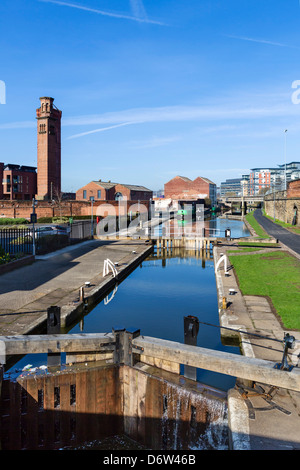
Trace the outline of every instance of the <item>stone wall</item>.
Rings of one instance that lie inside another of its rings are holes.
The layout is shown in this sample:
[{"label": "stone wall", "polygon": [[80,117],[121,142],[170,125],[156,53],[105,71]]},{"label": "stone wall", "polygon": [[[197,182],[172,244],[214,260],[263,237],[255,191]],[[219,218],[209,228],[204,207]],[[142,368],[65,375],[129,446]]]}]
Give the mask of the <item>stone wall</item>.
[{"label": "stone wall", "polygon": [[[298,215],[296,219],[296,226],[300,226],[300,193],[300,189],[298,190],[296,184],[291,189],[291,182],[289,185],[288,191],[281,191],[270,194],[265,197],[264,206],[267,215],[273,218],[275,214],[275,216],[275,218],[284,222],[291,224],[293,220],[296,210]],[[299,190],[299,197],[296,196]],[[274,201],[275,203],[275,213],[274,212]]]}]

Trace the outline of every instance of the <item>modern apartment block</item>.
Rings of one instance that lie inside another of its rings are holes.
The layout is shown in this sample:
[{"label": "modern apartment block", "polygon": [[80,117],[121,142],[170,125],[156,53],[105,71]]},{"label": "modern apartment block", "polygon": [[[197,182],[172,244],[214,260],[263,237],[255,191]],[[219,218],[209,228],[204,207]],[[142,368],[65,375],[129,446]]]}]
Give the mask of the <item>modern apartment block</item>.
[{"label": "modern apartment block", "polygon": [[228,194],[232,195],[236,195],[238,196],[242,194],[242,188],[241,183],[242,179],[240,178],[235,178],[233,179],[228,179],[224,182],[221,183],[220,188],[220,196],[223,197],[227,195]]},{"label": "modern apartment block", "polygon": [[27,166],[21,166],[17,164],[8,164],[0,163],[0,176],[2,183],[0,187],[0,199],[19,200],[30,200],[36,195],[37,189],[37,176],[35,167]]},{"label": "modern apartment block", "polygon": [[290,162],[290,163],[278,165],[278,167],[260,167],[251,169],[249,175],[243,175],[242,179],[243,195],[255,195],[268,190],[284,190],[289,182],[300,178],[300,162]]},{"label": "modern apartment block", "polygon": [[250,195],[256,195],[261,193],[270,188],[272,180],[275,179],[270,177],[275,174],[276,168],[254,168],[250,170],[249,181],[249,191]]}]

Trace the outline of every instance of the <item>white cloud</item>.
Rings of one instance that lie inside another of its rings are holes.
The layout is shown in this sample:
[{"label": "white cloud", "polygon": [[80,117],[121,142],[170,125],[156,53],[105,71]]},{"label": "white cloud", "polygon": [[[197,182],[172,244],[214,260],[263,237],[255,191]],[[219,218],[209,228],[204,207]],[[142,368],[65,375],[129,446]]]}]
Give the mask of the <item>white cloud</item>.
[{"label": "white cloud", "polygon": [[248,37],[239,36],[231,35],[226,34],[225,36],[229,38],[252,42],[269,45],[273,46],[284,47],[295,49],[300,49],[299,47],[282,43],[272,41],[263,39],[260,39]]},{"label": "white cloud", "polygon": [[147,19],[147,15],[143,4],[142,0],[130,0],[130,3],[133,15],[137,18],[140,18]]},{"label": "white cloud", "polygon": [[87,115],[71,117],[64,120],[64,125],[69,126],[90,125],[88,126],[109,124],[116,125],[123,125],[162,122],[172,122],[203,121],[255,119],[270,117],[278,117],[291,116],[300,117],[299,109],[289,103],[285,104],[276,104],[256,105],[246,104],[239,107],[234,107],[233,105],[215,106],[175,106],[148,108],[136,108],[96,115]]},{"label": "white cloud", "polygon": [[170,137],[154,137],[151,139],[143,141],[137,141],[131,142],[130,141],[129,146],[134,148],[136,149],[140,149],[153,148],[162,146],[167,145],[180,140],[182,138],[179,136],[172,136]]},{"label": "white cloud", "polygon": [[[154,20],[149,19],[145,16],[131,16],[120,13],[110,12],[92,8],[85,6],[67,2],[56,0],[37,0],[41,2],[54,4],[56,5],[68,7],[84,11],[114,18],[119,19],[123,19],[143,23],[147,23],[154,24],[162,26],[166,26],[166,24],[162,22]],[[140,5],[139,7],[139,11],[142,11]]]},{"label": "white cloud", "polygon": [[102,132],[116,128],[134,124],[133,122],[127,122],[123,123],[107,127],[93,130],[73,135],[67,138],[67,140],[68,140],[84,136],[91,134]]},{"label": "white cloud", "polygon": [[[277,96],[277,101],[273,95],[271,100],[269,96],[257,97],[250,96],[243,102],[239,98],[233,97],[228,97],[223,103],[212,105],[182,106],[178,105],[148,108],[133,108],[125,110],[99,114],[68,117],[64,117],[62,121],[62,126],[67,127],[90,126],[88,130],[69,136],[68,139],[106,131],[116,129],[120,127],[138,124],[182,122],[206,123],[206,126],[201,128],[200,133],[208,133],[218,131],[228,131],[233,130],[233,125],[239,126],[247,120],[252,121],[268,118],[277,118],[282,119],[293,118],[293,124],[295,128],[299,128],[298,121],[300,117],[300,111],[299,106],[293,105],[286,95],[284,100],[282,96]],[[36,127],[36,121],[22,121],[16,122],[0,124],[0,129],[23,129]],[[262,127],[266,132],[266,122]],[[209,122],[214,123],[213,127],[208,125]]]}]

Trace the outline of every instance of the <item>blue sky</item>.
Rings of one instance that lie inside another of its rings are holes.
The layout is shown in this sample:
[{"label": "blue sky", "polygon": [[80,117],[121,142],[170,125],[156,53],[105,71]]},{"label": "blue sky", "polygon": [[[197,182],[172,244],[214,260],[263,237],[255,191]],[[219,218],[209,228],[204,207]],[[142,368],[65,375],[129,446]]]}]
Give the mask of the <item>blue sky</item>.
[{"label": "blue sky", "polygon": [[39,104],[39,96],[53,96],[57,107],[62,110],[62,190],[75,191],[90,181],[97,179],[144,185],[156,191],[177,174],[194,178],[204,176],[219,184],[228,178],[239,177],[254,167],[284,164],[284,130],[287,129],[287,161],[300,161],[300,0],[150,0],[2,0],[0,4],[0,80],[5,83],[6,104],[0,104],[0,161],[37,166],[37,156],[35,111]]}]

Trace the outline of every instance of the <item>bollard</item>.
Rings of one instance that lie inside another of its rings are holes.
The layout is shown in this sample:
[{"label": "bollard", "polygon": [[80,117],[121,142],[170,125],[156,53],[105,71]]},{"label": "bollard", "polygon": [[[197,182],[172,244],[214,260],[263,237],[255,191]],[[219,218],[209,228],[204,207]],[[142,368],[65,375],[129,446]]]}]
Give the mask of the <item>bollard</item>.
[{"label": "bollard", "polygon": [[[188,345],[197,346],[197,338],[199,327],[199,321],[197,317],[193,316],[184,317],[184,342]],[[197,381],[197,368],[190,366],[185,365],[184,368],[184,376],[189,379]]]},{"label": "bollard", "polygon": [[135,328],[131,328],[127,329],[122,326],[117,327],[112,328],[115,338],[114,363],[117,364],[123,364],[131,366],[135,365],[134,364],[134,357],[132,351],[132,339],[133,339],[140,335],[140,330]]},{"label": "bollard", "polygon": [[[61,311],[60,307],[56,306],[52,306],[47,309],[47,334],[59,334],[61,327],[61,321],[60,314],[61,316]],[[53,353],[49,352],[47,356],[47,361],[48,367],[59,367],[61,364],[61,353]]]},{"label": "bollard", "polygon": [[59,334],[61,326],[60,317],[61,310],[60,307],[56,306],[52,306],[47,309],[47,334]]},{"label": "bollard", "polygon": [[80,290],[79,295],[80,301],[84,302],[85,298],[84,297],[84,287],[80,287]]}]

